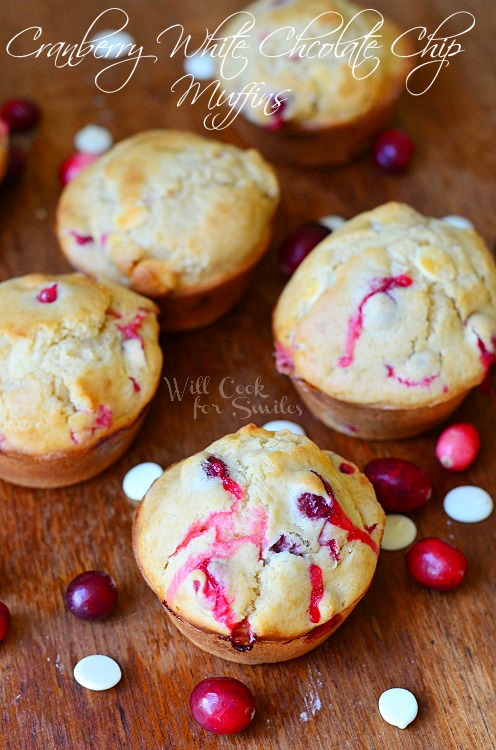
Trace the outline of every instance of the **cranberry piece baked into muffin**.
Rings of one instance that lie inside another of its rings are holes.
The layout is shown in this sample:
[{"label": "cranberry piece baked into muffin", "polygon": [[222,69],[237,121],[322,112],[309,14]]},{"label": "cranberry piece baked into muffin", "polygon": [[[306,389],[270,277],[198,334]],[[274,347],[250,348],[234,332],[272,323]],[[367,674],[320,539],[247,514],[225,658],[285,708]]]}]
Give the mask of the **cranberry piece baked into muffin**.
[{"label": "cranberry piece baked into muffin", "polygon": [[[411,63],[407,56],[412,51],[406,37],[394,42],[403,32],[386,18],[383,25],[380,11],[361,7],[345,0],[257,0],[223,27],[223,34],[230,36],[243,31],[246,47],[225,59],[217,58],[216,76],[227,93],[234,96],[243,90],[253,91],[253,82],[262,82],[257,100],[253,97],[243,104],[242,111],[234,121],[244,135],[272,160],[314,165],[344,163],[368,147],[374,135],[386,125],[405,86]],[[375,30],[377,48],[360,49],[361,40]],[[249,14],[254,17],[254,24],[248,30]]]},{"label": "cranberry piece baked into muffin", "polygon": [[474,230],[457,228],[442,220],[425,217],[406,205],[391,202],[354,218],[314,248],[293,275],[278,301],[273,320],[278,371],[289,375],[304,401],[316,416],[332,428],[357,437],[381,439],[408,437],[430,428],[447,418],[473,388],[484,380],[493,361],[496,342],[496,265],[482,238]]},{"label": "cranberry piece baked into muffin", "polygon": [[208,324],[223,314],[236,303],[247,286],[254,267],[268,247],[273,215],[279,202],[279,190],[275,173],[256,151],[242,149],[186,132],[158,130],[142,133],[121,142],[72,180],[62,193],[57,214],[58,234],[63,252],[74,267],[96,277],[105,277],[127,286],[160,302],[163,326],[169,330],[192,328]]},{"label": "cranberry piece baked into muffin", "polygon": [[0,283],[0,478],[22,485],[38,487],[58,487],[76,483],[98,474],[121,456],[135,436],[143,420],[146,409],[158,386],[162,361],[155,304],[149,300],[110,282],[99,283],[80,274],[52,276],[33,274]]},{"label": "cranberry piece baked into muffin", "polygon": [[8,155],[9,133],[9,129],[6,123],[0,118],[0,181],[2,180],[6,172],[8,163]]},{"label": "cranberry piece baked into muffin", "polygon": [[229,660],[254,664],[295,658],[320,645],[341,624],[369,588],[376,566],[385,517],[368,480],[355,466],[336,455],[321,450],[309,439],[285,430],[273,433],[250,425],[213,443],[205,450],[170,467],[150,488],[136,514],[133,531],[135,555],[142,573],[180,631],[199,647]]}]

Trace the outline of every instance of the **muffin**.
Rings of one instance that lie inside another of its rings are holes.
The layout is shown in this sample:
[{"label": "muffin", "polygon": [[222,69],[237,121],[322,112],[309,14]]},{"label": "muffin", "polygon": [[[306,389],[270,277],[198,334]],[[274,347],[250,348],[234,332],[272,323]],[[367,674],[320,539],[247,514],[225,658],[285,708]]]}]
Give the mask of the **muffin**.
[{"label": "muffin", "polygon": [[279,299],[273,319],[278,371],[289,375],[302,398],[314,415],[332,428],[353,436],[378,440],[411,436],[439,424],[455,410],[472,388],[484,380],[493,361],[496,342],[496,266],[487,246],[475,231],[457,228],[442,220],[425,217],[406,205],[391,202],[354,218],[314,248],[293,275]]},{"label": "muffin", "polygon": [[6,123],[0,118],[0,181],[2,180],[6,172],[8,164],[8,155],[9,133],[9,129]]},{"label": "muffin", "polygon": [[53,276],[33,274],[0,283],[0,466],[0,478],[21,485],[37,487],[58,487],[77,483],[100,473],[123,454],[139,430],[149,403],[157,388],[161,370],[162,356],[158,341],[157,311],[153,302],[111,282],[100,283],[79,274]]},{"label": "muffin", "polygon": [[[217,58],[217,78],[230,96],[253,90],[253,82],[261,82],[253,96],[247,98],[235,120],[244,135],[272,160],[319,166],[345,163],[368,147],[374,135],[387,125],[412,66],[407,56],[412,52],[406,37],[395,41],[401,34],[401,30],[387,19],[378,30],[382,16],[377,10],[366,10],[346,0],[257,0],[223,27],[223,36],[232,37],[248,24],[247,12],[255,18],[252,29],[244,29],[245,48],[225,58]],[[358,51],[356,43],[375,29],[380,47]]]},{"label": "muffin", "polygon": [[374,575],[385,518],[369,481],[356,467],[335,454],[323,451],[307,438],[285,430],[273,433],[250,425],[213,443],[205,450],[170,467],[150,488],[134,519],[133,540],[136,559],[146,581],[161,600],[173,624],[196,645],[206,651],[229,660],[251,664],[282,661],[300,656],[321,644],[345,619],[366,592]]},{"label": "muffin", "polygon": [[57,211],[57,230],[62,250],[74,267],[96,277],[105,277],[155,299],[161,306],[163,326],[170,331],[206,326],[221,316],[237,302],[247,287],[253,270],[268,246],[271,234],[271,222],[279,200],[279,188],[274,172],[255,150],[244,150],[187,132],[156,130],[142,133],[121,142],[76,177],[63,191]]}]

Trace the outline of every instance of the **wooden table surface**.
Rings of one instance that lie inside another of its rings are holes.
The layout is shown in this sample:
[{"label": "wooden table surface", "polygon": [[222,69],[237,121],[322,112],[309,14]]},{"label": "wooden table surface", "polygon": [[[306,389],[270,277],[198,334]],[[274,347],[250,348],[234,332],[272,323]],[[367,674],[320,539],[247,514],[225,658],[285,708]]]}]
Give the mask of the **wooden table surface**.
[{"label": "wooden table surface", "polygon": [[[0,749],[21,750],[66,748],[72,750],[155,750],[192,748],[305,749],[383,748],[462,750],[496,747],[494,697],[494,552],[496,541],[494,518],[473,527],[450,521],[441,508],[445,491],[463,482],[480,485],[496,494],[493,458],[495,399],[476,391],[457,415],[475,422],[482,432],[482,451],[474,467],[460,477],[442,470],[434,460],[435,433],[401,443],[366,443],[335,434],[304,411],[300,421],[321,448],[332,448],[362,465],[374,457],[392,455],[414,459],[430,473],[436,492],[429,506],[415,515],[420,536],[438,535],[460,547],[470,560],[466,584],[458,591],[443,595],[420,587],[406,573],[403,552],[383,553],[371,591],[346,623],[324,646],[294,662],[252,668],[231,664],[197,650],[168,624],[161,605],[142,580],[133,559],[130,536],[134,505],[124,497],[120,483],[127,469],[149,459],[167,466],[246,424],[248,414],[218,395],[219,384],[225,376],[246,387],[259,377],[269,398],[242,402],[248,408],[299,402],[287,379],[275,373],[272,354],[269,314],[284,284],[274,247],[259,269],[251,291],[237,309],[218,324],[197,332],[163,338],[166,377],[183,385],[189,377],[210,376],[210,394],[200,396],[202,404],[217,404],[223,413],[194,414],[195,395],[187,392],[182,401],[172,401],[164,379],[142,432],[127,455],[103,475],[76,487],[38,492],[0,483],[0,597],[14,613],[10,636],[0,647],[0,695],[2,715]],[[426,22],[431,30],[454,10],[470,10],[477,18],[476,28],[464,38],[465,52],[454,60],[424,97],[404,96],[396,119],[415,139],[417,155],[409,173],[399,179],[380,174],[368,158],[340,170],[315,171],[279,168],[284,193],[276,242],[288,228],[332,212],[347,217],[391,199],[404,200],[429,215],[463,214],[471,218],[492,247],[496,234],[496,195],[494,9],[486,0],[375,0],[374,5],[409,28]],[[89,59],[77,67],[56,69],[47,58],[12,59],[5,53],[6,40],[30,25],[43,26],[43,41],[80,40],[91,21],[108,6],[98,0],[74,3],[57,0],[29,0],[4,4],[0,16],[0,101],[20,95],[35,97],[43,109],[43,122],[28,155],[28,168],[20,185],[0,191],[0,279],[33,271],[66,272],[52,229],[58,193],[57,167],[72,150],[73,133],[90,121],[108,126],[117,140],[149,127],[173,126],[202,131],[203,107],[177,106],[169,86],[181,75],[181,60],[162,57],[154,64],[144,62],[128,86],[116,95],[102,95],[92,82],[99,65]],[[256,697],[258,713],[249,731],[229,739],[208,735],[193,723],[188,712],[188,694],[200,679],[213,675],[232,675],[248,683]],[[162,28],[179,21],[199,40],[203,29],[243,6],[242,2],[187,0],[123,0],[119,5],[130,13],[130,32],[149,48]],[[118,583],[121,602],[108,622],[81,623],[64,609],[63,591],[73,575],[92,567],[110,572]],[[73,679],[72,670],[79,658],[97,651],[114,657],[123,668],[123,679],[115,689],[100,694],[84,690]],[[404,732],[383,722],[376,707],[379,695],[393,685],[411,689],[419,699],[419,718]],[[254,413],[251,419],[260,425],[272,417]],[[235,132],[222,131],[220,138],[238,142]]]}]

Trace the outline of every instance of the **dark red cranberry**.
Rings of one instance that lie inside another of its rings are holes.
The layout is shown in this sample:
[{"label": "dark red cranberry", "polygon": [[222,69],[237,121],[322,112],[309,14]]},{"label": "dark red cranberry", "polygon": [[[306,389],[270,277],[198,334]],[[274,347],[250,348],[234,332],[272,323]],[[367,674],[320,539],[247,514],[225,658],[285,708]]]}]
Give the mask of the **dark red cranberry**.
[{"label": "dark red cranberry", "polygon": [[405,171],[409,165],[413,156],[414,149],[412,140],[405,132],[398,130],[387,130],[380,134],[375,142],[373,150],[375,161],[379,167],[388,172],[393,173],[399,173]]},{"label": "dark red cranberry", "polygon": [[255,712],[255,702],[251,692],[242,682],[231,678],[217,677],[203,680],[195,687],[190,696],[190,710],[195,721],[204,729],[212,733],[224,735],[234,734],[246,729],[253,719]]},{"label": "dark red cranberry", "polygon": [[11,185],[17,182],[24,172],[26,165],[26,161],[25,154],[21,147],[15,144],[11,144],[9,145],[7,169],[2,183]]},{"label": "dark red cranberry", "polygon": [[10,612],[7,606],[2,602],[0,602],[0,642],[4,640],[8,634],[10,627],[11,619]]},{"label": "dark red cranberry", "polygon": [[63,162],[59,170],[59,179],[62,186],[66,185],[71,181],[84,169],[96,161],[100,155],[81,153],[77,152]]},{"label": "dark red cranberry", "polygon": [[8,125],[12,132],[22,132],[30,129],[34,127],[38,124],[41,117],[41,112],[37,104],[31,100],[23,98],[19,98],[10,100],[3,105],[0,111],[0,116]]},{"label": "dark red cranberry", "polygon": [[374,487],[378,499],[385,511],[402,513],[411,511],[424,505],[430,498],[432,494],[432,486],[429,478],[423,470],[410,461],[397,458],[378,458],[365,465],[364,472]]},{"label": "dark red cranberry", "polygon": [[281,269],[287,274],[291,275],[311,251],[317,245],[330,234],[330,230],[322,224],[314,222],[303,225],[287,236],[280,246],[279,253],[279,261]]},{"label": "dark red cranberry", "polygon": [[302,548],[301,543],[296,542],[292,538],[282,534],[277,540],[276,542],[272,544],[269,551],[276,553],[281,553],[287,551],[291,554],[299,556],[303,555],[302,554]]},{"label": "dark red cranberry", "polygon": [[312,520],[319,519],[329,519],[330,509],[329,505],[324,497],[310,493],[303,493],[297,500],[297,505],[299,510],[303,515]]},{"label": "dark red cranberry", "polygon": [[99,620],[108,616],[113,610],[116,604],[118,596],[116,584],[108,574],[98,571],[86,571],[75,577],[70,583],[65,593],[65,602],[70,611],[78,618],[84,620]]},{"label": "dark red cranberry", "polygon": [[218,477],[223,479],[228,477],[228,473],[226,465],[221,459],[213,456],[209,456],[204,462],[203,467],[208,477]]},{"label": "dark red cranberry", "polygon": [[406,563],[408,570],[415,580],[428,587],[442,591],[448,591],[458,588],[462,583],[466,574],[467,562],[463,553],[448,543],[438,538],[430,537],[417,542],[411,547],[406,556]]}]

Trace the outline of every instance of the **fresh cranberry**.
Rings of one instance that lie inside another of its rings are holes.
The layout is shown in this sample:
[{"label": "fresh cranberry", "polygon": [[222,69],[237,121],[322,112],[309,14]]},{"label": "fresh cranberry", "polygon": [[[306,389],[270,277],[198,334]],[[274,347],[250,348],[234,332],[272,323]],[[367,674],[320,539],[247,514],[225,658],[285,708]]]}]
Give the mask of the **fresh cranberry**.
[{"label": "fresh cranberry", "polygon": [[368,463],[364,468],[364,472],[374,487],[378,500],[386,512],[397,512],[402,513],[414,510],[426,504],[432,495],[432,486],[429,478],[423,470],[410,461],[397,458],[378,458]]},{"label": "fresh cranberry", "polygon": [[374,158],[378,166],[384,170],[391,173],[399,173],[405,171],[409,165],[413,156],[414,149],[412,140],[407,134],[399,130],[386,130],[378,136],[373,148]]},{"label": "fresh cranberry", "polygon": [[0,116],[8,125],[12,132],[22,132],[30,129],[34,127],[38,124],[41,117],[41,113],[37,104],[31,100],[23,98],[19,98],[10,100],[3,105],[0,111]]},{"label": "fresh cranberry", "polygon": [[480,446],[480,439],[479,434],[475,426],[469,423],[460,423],[449,427],[442,433],[438,440],[436,447],[436,456],[440,462],[444,467],[453,471],[462,471],[468,468],[474,461],[478,453]]},{"label": "fresh cranberry", "polygon": [[99,155],[81,153],[77,152],[63,162],[59,171],[59,180],[63,187],[71,181],[85,168],[93,163],[98,159]]},{"label": "fresh cranberry", "polygon": [[3,183],[8,184],[14,184],[19,180],[25,170],[26,162],[24,151],[17,144],[10,144],[9,146],[7,168],[5,175],[3,179]]},{"label": "fresh cranberry", "polygon": [[438,538],[430,537],[419,541],[413,545],[406,555],[406,563],[408,570],[415,580],[424,585],[437,590],[446,591],[458,588],[462,583],[466,574],[467,562],[464,554],[448,543]]},{"label": "fresh cranberry", "polygon": [[279,261],[281,269],[287,274],[291,275],[315,246],[319,244],[322,240],[330,234],[330,230],[322,224],[314,222],[303,225],[287,236],[281,245],[279,251]]},{"label": "fresh cranberry", "polygon": [[57,282],[50,287],[47,287],[41,290],[38,295],[37,298],[40,303],[49,304],[55,302],[57,299]]},{"label": "fresh cranberry", "polygon": [[339,471],[342,473],[347,474],[349,475],[354,473],[355,472],[355,468],[351,465],[345,462],[341,462],[339,466]]},{"label": "fresh cranberry", "polygon": [[190,697],[190,710],[195,721],[204,729],[212,733],[224,735],[234,734],[246,729],[253,719],[255,712],[255,705],[252,693],[242,682],[231,678],[218,677],[202,680],[193,690]]},{"label": "fresh cranberry", "polygon": [[0,642],[4,640],[9,632],[11,620],[10,612],[7,606],[2,602],[0,602]]},{"label": "fresh cranberry", "polygon": [[68,609],[80,620],[99,620],[108,616],[113,610],[116,604],[118,596],[116,584],[108,574],[98,571],[86,571],[75,577],[67,587],[64,598]]}]

